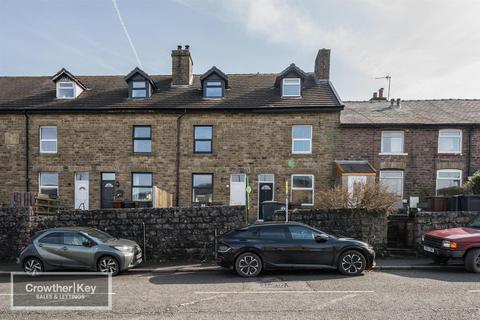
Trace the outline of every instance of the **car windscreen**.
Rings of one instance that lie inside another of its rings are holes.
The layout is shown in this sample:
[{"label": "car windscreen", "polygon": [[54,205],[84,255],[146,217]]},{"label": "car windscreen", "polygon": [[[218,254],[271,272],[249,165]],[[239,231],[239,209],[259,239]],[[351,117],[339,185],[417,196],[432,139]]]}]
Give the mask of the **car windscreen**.
[{"label": "car windscreen", "polygon": [[478,218],[476,218],[467,224],[467,227],[474,228],[480,228],[480,217]]},{"label": "car windscreen", "polygon": [[82,230],[84,233],[103,242],[116,238],[105,232],[95,229],[89,229],[87,230]]}]

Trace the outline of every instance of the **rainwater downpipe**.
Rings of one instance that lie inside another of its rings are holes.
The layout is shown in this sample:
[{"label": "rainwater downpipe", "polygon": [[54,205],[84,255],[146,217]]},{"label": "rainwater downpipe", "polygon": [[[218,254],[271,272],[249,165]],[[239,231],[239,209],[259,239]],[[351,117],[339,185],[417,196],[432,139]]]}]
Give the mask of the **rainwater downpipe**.
[{"label": "rainwater downpipe", "polygon": [[25,121],[25,188],[26,192],[29,192],[30,190],[29,168],[29,116],[26,110],[24,111]]},{"label": "rainwater downpipe", "polygon": [[186,113],[188,112],[185,108],[183,113],[177,117],[176,122],[176,185],[175,202],[175,206],[178,207],[179,205],[179,193],[180,185],[179,187],[180,177],[180,142],[181,120]]}]

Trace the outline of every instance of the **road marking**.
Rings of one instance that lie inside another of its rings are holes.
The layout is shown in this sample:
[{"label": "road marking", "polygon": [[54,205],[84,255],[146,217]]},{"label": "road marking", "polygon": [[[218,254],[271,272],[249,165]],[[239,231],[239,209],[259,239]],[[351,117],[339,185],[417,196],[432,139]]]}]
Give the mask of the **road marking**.
[{"label": "road marking", "polygon": [[353,291],[332,291],[326,290],[322,291],[310,290],[279,290],[273,291],[197,291],[193,293],[201,295],[204,294],[319,294],[326,293],[324,294],[333,293],[341,294],[344,293],[348,294],[365,293],[374,293],[374,291],[367,290]]}]

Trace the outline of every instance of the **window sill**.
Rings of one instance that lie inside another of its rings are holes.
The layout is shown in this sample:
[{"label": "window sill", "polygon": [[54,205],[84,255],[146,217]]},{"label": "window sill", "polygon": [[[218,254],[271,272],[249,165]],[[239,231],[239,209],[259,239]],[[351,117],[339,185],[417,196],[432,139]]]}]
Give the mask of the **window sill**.
[{"label": "window sill", "polygon": [[463,153],[449,152],[440,152],[435,155],[440,156],[461,156],[465,155]]},{"label": "window sill", "polygon": [[132,156],[139,157],[150,157],[154,156],[154,153],[149,152],[151,153],[145,152],[146,153],[136,152],[132,152]]},{"label": "window sill", "polygon": [[58,152],[40,152],[39,155],[42,156],[54,156],[58,155]]},{"label": "window sill", "polygon": [[286,96],[282,95],[281,98],[284,99],[302,99],[302,98],[301,94],[300,96]]},{"label": "window sill", "polygon": [[406,156],[409,154],[407,153],[390,153],[382,152],[377,155],[384,156]]},{"label": "window sill", "polygon": [[299,156],[312,155],[312,152],[292,152],[292,155],[295,156]]}]

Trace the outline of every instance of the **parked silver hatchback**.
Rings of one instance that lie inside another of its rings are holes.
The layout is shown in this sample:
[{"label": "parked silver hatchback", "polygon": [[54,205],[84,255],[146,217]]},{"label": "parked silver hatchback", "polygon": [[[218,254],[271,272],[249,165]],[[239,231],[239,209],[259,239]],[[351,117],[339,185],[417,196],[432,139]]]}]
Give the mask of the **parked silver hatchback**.
[{"label": "parked silver hatchback", "polygon": [[133,241],[125,239],[118,239],[105,232],[96,229],[83,227],[70,227],[66,228],[56,228],[43,230],[36,233],[30,240],[26,248],[21,251],[19,261],[26,273],[34,273],[58,269],[75,269],[88,270],[102,272],[108,272],[114,275],[139,265],[142,261],[142,252],[139,245]]}]

